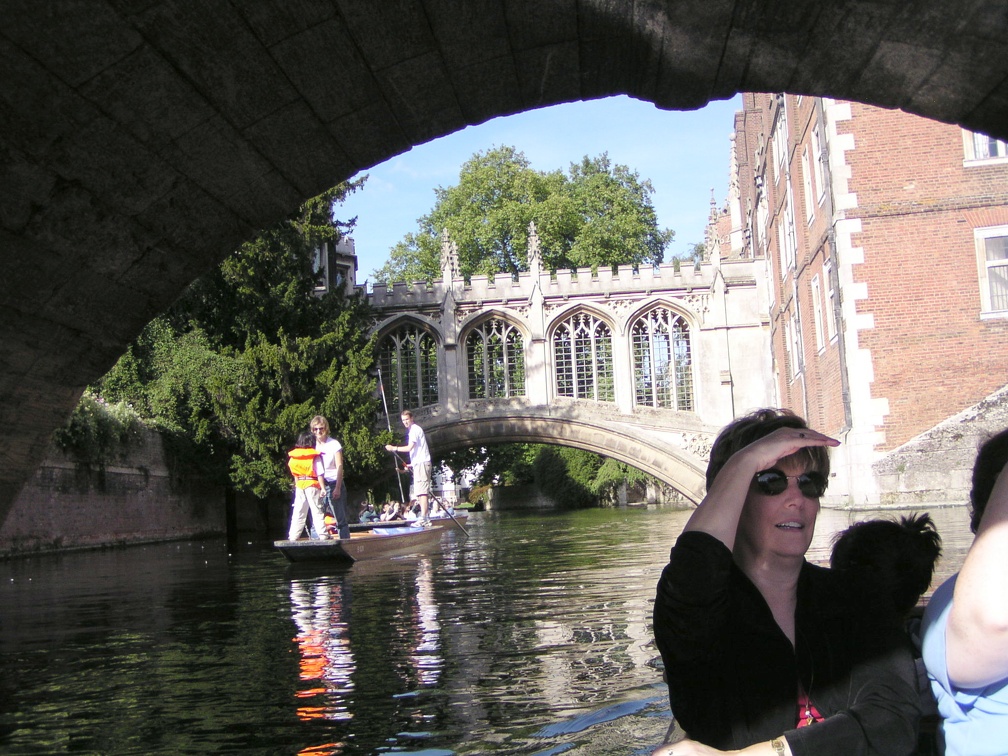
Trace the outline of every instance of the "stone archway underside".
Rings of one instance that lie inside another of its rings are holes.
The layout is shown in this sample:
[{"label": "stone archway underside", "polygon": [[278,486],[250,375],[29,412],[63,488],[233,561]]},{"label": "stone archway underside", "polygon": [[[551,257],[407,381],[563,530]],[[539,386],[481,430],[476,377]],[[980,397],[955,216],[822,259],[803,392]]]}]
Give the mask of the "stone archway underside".
[{"label": "stone archway underside", "polygon": [[445,450],[509,442],[544,443],[575,447],[617,459],[656,477],[676,489],[694,504],[698,504],[704,495],[706,461],[668,442],[663,433],[631,424],[595,423],[552,418],[533,413],[525,416],[515,415],[479,418],[441,424],[428,420],[424,426],[429,442],[434,448]]},{"label": "stone archway underside", "polygon": [[235,246],[329,186],[416,145],[491,118],[553,104],[625,94],[671,109],[692,109],[740,91],[783,91],[861,100],[1008,137],[1008,13],[1002,0],[871,2],[860,0],[718,0],[638,3],[607,0],[406,0],[395,4],[348,0],[248,0],[239,3],[106,2],[6,4],[0,38],[0,212],[4,253],[0,262],[0,520],[35,465],[51,431],[67,416],[86,384],[103,374],[150,319]]}]

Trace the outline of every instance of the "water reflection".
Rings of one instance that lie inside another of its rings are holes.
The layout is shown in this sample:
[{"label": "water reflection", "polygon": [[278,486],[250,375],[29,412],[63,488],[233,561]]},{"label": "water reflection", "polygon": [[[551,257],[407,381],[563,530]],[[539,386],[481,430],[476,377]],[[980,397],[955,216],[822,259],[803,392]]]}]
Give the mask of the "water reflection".
[{"label": "water reflection", "polygon": [[304,686],[297,690],[297,718],[303,721],[320,718],[335,720],[350,720],[351,714],[345,700],[353,690],[354,657],[350,646],[349,627],[350,587],[344,577],[314,580],[292,580],[290,594],[292,613],[298,633],[294,640],[300,653],[299,680]]},{"label": "water reflection", "polygon": [[[298,687],[293,691],[295,715],[302,722],[317,720],[348,724],[357,716],[371,721],[376,713],[373,697],[377,688],[376,662],[385,668],[383,676],[392,685],[389,700],[405,711],[409,729],[398,732],[395,739],[413,742],[430,736],[423,730],[427,718],[415,703],[423,690],[436,688],[445,665],[433,562],[428,556],[361,564],[339,569],[333,574],[292,574],[289,587],[291,616],[297,632],[292,641],[298,656]],[[310,745],[298,753],[335,754],[346,752],[347,741]],[[382,634],[376,636],[373,629],[361,633],[379,609],[386,615]],[[354,647],[355,627],[357,640],[363,649],[364,665],[357,662],[358,649]],[[361,606],[354,608],[354,585],[361,587]],[[376,656],[374,646],[377,640],[383,647]],[[381,596],[381,607],[374,605],[376,593]]]},{"label": "water reflection", "polygon": [[[210,752],[340,754],[589,754],[595,756],[646,753],[663,736],[668,710],[651,629],[651,608],[658,576],[689,511],[592,510],[568,513],[481,515],[468,522],[469,539],[444,538],[440,552],[428,556],[312,573],[290,566],[266,544],[248,544],[229,554],[222,543],[177,543],[0,562],[0,749],[4,753],[197,753]],[[971,541],[965,508],[931,510],[946,546],[935,584],[956,569]],[[822,510],[810,559],[825,562],[833,534],[857,519],[902,513]]]},{"label": "water reflection", "polygon": [[440,629],[438,606],[434,590],[432,562],[427,558],[421,558],[416,578],[415,622],[417,641],[412,657],[417,674],[418,683],[422,686],[433,686],[437,684],[444,661],[441,655]]}]

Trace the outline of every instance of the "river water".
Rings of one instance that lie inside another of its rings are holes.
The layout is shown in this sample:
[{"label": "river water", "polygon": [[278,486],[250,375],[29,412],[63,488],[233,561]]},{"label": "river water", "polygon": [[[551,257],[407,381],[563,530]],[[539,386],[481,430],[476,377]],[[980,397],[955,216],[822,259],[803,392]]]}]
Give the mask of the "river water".
[{"label": "river water", "polygon": [[[571,754],[647,754],[662,738],[669,713],[651,629],[651,609],[657,579],[689,511],[627,508],[555,513],[477,513],[465,524],[470,536],[450,532],[433,554],[341,569],[292,567],[265,542],[244,542],[229,552],[223,540],[183,542],[23,558],[0,563],[0,752],[11,754],[261,753],[266,754]],[[971,540],[965,508],[931,509],[946,543],[937,582],[957,569]],[[809,560],[827,560],[831,533],[875,513],[822,510]]]}]

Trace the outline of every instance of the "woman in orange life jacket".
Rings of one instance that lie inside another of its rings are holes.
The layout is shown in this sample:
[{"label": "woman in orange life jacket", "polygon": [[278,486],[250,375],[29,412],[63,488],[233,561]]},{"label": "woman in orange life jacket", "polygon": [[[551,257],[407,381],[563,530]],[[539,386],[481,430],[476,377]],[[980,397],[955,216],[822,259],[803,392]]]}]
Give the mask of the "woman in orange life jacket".
[{"label": "woman in orange life jacket", "polygon": [[310,433],[301,433],[298,439],[296,447],[289,452],[288,466],[294,478],[295,489],[291,519],[288,535],[288,540],[297,540],[304,530],[308,513],[310,512],[315,532],[320,539],[328,538],[321,504],[322,480],[322,473],[319,461],[319,453],[314,447],[314,441]]}]

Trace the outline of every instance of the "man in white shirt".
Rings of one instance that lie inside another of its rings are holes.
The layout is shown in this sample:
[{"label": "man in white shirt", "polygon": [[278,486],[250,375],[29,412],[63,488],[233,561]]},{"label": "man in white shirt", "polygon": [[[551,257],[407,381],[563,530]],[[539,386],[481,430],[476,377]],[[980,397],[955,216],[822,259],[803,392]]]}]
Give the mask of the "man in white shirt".
[{"label": "man in white shirt", "polygon": [[403,410],[401,414],[401,420],[407,431],[407,445],[403,447],[391,445],[386,445],[385,450],[395,452],[408,452],[410,461],[406,469],[411,469],[413,478],[413,494],[417,499],[421,506],[420,523],[424,525],[429,525],[428,512],[432,462],[430,453],[425,434],[422,428],[414,422],[413,413],[409,410]]}]

